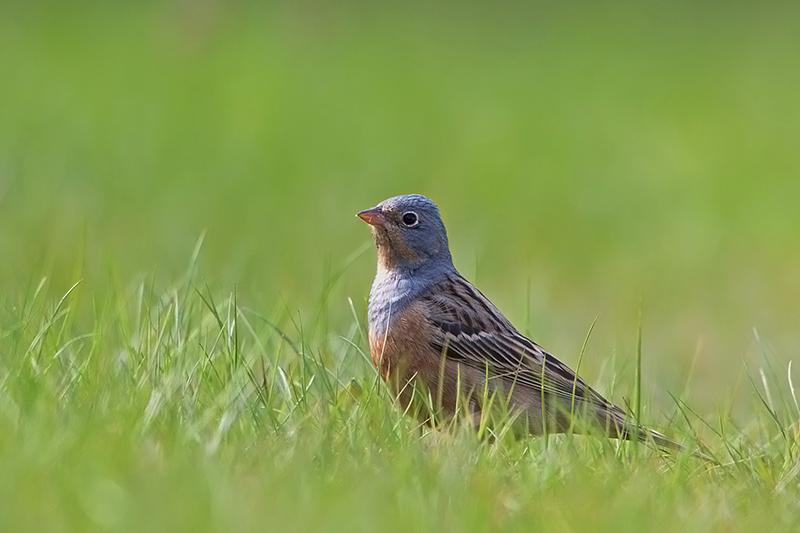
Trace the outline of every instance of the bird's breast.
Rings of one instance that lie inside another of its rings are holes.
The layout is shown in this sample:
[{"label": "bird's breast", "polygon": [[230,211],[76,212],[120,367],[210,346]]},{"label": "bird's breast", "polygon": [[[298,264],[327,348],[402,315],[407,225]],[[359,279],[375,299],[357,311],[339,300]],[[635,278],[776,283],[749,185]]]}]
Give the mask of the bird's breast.
[{"label": "bird's breast", "polygon": [[373,282],[370,294],[368,309],[368,319],[370,332],[380,333],[386,330],[393,322],[393,318],[403,311],[410,299],[414,281],[398,272],[379,269]]},{"label": "bird's breast", "polygon": [[393,317],[389,326],[384,328],[370,328],[369,333],[370,352],[373,363],[385,379],[398,378],[402,380],[407,379],[418,373],[428,374],[428,365],[435,371],[437,359],[432,351],[426,315],[420,305],[412,303],[399,312]]}]

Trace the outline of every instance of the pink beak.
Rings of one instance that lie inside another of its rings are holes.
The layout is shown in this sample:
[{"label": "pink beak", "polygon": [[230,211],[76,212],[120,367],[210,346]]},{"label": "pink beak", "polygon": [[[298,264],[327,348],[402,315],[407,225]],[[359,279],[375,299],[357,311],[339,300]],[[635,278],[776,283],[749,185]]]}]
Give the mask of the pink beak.
[{"label": "pink beak", "polygon": [[364,210],[357,213],[357,216],[367,223],[374,226],[378,225],[382,225],[385,219],[382,211],[380,207],[375,207],[370,209]]}]

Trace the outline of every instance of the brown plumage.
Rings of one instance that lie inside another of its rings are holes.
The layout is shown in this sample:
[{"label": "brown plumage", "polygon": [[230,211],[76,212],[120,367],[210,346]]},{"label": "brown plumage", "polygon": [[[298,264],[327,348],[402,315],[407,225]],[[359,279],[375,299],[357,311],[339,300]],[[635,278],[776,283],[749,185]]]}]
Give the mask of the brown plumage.
[{"label": "brown plumage", "polygon": [[657,432],[638,426],[624,410],[610,402],[583,381],[569,368],[517,330],[492,302],[458,273],[452,263],[445,229],[434,203],[418,194],[389,198],[374,208],[358,214],[372,227],[378,252],[378,269],[370,296],[369,315],[369,336],[371,356],[380,373],[389,383],[403,405],[408,407],[414,394],[419,392],[433,400],[433,411],[452,416],[459,405],[476,419],[483,415],[489,399],[504,404],[509,413],[521,419],[527,431],[535,434],[581,429],[582,425],[592,427],[614,438],[649,440],[664,448],[677,449],[682,447]]}]

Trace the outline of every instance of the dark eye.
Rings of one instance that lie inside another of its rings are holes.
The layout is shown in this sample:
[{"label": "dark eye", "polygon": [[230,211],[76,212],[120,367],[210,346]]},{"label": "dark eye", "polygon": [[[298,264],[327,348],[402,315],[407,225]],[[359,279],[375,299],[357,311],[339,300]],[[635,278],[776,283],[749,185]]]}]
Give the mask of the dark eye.
[{"label": "dark eye", "polygon": [[409,211],[402,214],[402,223],[407,227],[414,227],[419,224],[419,220],[418,215],[414,212]]}]

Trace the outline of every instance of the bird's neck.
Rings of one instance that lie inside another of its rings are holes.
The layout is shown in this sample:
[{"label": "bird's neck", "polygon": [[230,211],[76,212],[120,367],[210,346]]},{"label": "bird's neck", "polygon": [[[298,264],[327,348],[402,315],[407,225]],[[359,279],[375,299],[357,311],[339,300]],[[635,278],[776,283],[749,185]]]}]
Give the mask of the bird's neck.
[{"label": "bird's neck", "polygon": [[414,268],[405,268],[399,267],[387,268],[379,259],[376,275],[371,288],[368,311],[369,328],[372,334],[383,335],[394,317],[398,316],[416,297],[420,295],[455,271],[452,262],[423,264]]},{"label": "bird's neck", "polygon": [[397,271],[423,271],[429,268],[438,268],[442,266],[448,266],[452,268],[452,258],[445,238],[443,246],[430,250],[428,254],[423,254],[413,249],[403,242],[396,239],[392,241],[385,230],[374,230],[373,234],[377,251],[378,271],[384,270],[388,272]]}]

